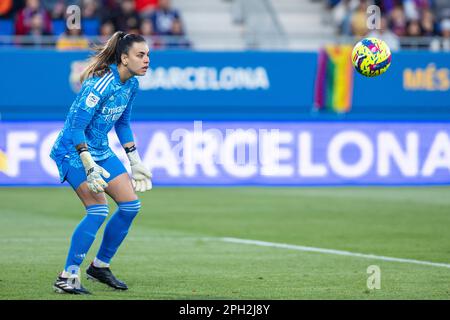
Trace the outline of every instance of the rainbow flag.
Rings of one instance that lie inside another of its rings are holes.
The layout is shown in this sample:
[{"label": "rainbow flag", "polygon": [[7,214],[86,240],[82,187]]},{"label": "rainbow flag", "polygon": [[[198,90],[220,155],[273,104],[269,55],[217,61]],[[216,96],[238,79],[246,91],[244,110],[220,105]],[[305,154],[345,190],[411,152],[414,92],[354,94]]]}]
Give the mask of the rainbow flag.
[{"label": "rainbow flag", "polygon": [[351,111],[353,91],[353,68],[351,58],[352,47],[343,45],[336,45],[332,46],[328,46],[324,49],[320,50],[318,61],[318,68],[315,83],[314,105],[315,109],[332,111],[338,113],[345,113]]}]

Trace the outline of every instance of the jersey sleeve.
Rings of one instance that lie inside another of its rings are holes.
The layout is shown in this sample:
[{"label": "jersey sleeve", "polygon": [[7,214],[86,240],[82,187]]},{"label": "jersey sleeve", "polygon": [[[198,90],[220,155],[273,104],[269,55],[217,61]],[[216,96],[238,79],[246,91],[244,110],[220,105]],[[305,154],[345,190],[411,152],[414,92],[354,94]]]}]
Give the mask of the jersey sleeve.
[{"label": "jersey sleeve", "polygon": [[107,90],[108,86],[114,78],[113,73],[109,73],[100,78],[93,79],[89,79],[83,87],[78,101],[78,109],[83,110],[93,115],[99,106],[104,100],[107,94]]},{"label": "jersey sleeve", "polygon": [[136,95],[138,90],[138,81],[136,80],[133,87],[131,96],[127,104],[126,108],[120,117],[115,124],[115,130],[121,144],[123,145],[126,143],[134,141],[133,135],[130,124],[132,106]]},{"label": "jersey sleeve", "polygon": [[112,72],[105,75],[101,78],[89,79],[84,83],[77,99],[71,125],[72,143],[76,146],[82,143],[86,143],[85,130],[97,110],[106,98],[107,87],[113,78]]}]

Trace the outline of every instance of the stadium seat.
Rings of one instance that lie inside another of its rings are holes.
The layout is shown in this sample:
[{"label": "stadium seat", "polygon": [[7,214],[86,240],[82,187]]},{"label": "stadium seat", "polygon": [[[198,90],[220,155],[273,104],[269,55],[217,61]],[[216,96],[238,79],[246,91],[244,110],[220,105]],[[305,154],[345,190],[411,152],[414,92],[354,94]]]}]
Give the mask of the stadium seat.
[{"label": "stadium seat", "polygon": [[0,19],[0,35],[10,35],[14,34],[14,23],[12,19]]},{"label": "stadium seat", "polygon": [[82,27],[84,35],[91,36],[95,36],[99,34],[99,30],[100,26],[99,21],[98,19],[83,19],[82,22]]},{"label": "stadium seat", "polygon": [[63,19],[58,19],[56,20],[52,20],[53,32],[54,35],[60,35],[65,32],[66,26],[66,21]]},{"label": "stadium seat", "polygon": [[[84,34],[88,36],[94,36],[98,35],[99,27],[99,21],[96,19],[83,19],[82,22],[82,29]],[[66,21],[62,19],[57,19],[59,20],[53,20],[53,31],[55,35],[59,35],[65,32],[66,28]]]}]

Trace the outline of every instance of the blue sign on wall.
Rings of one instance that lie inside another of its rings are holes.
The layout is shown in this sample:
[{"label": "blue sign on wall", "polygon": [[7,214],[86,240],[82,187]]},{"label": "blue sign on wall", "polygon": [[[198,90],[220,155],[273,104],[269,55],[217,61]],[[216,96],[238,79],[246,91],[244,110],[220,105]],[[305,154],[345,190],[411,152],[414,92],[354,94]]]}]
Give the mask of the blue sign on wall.
[{"label": "blue sign on wall", "polygon": [[[402,185],[450,184],[450,123],[342,122],[202,122],[136,122],[132,125],[139,151],[144,164],[153,171],[154,185]],[[0,185],[60,185],[55,163],[48,155],[63,122],[12,122],[0,124]],[[128,160],[114,132],[110,132],[109,139],[111,148],[126,165]]]},{"label": "blue sign on wall", "polygon": [[406,113],[412,110],[421,110],[425,112],[442,111],[450,112],[450,53],[411,52],[401,52],[397,53],[393,53],[392,63],[390,69],[384,74],[378,77],[372,78],[367,78],[355,73],[353,104],[353,110],[358,111],[371,110],[383,112],[389,112]]},{"label": "blue sign on wall", "polygon": [[[165,114],[164,119],[179,119],[179,114],[193,114],[192,119],[200,119],[207,115],[219,115],[218,119],[240,119],[239,114],[247,114],[246,119],[257,118],[264,114],[267,120],[280,119],[289,120],[298,115],[309,116],[313,107],[314,83],[317,70],[317,53],[287,52],[206,52],[184,51],[156,51],[151,53],[151,69],[145,77],[140,77],[140,91],[135,101],[135,120],[146,114]],[[3,92],[0,96],[0,116],[6,120],[11,114],[21,119],[62,119],[71,105],[80,86],[78,79],[87,62],[89,52],[58,52],[54,50],[12,50],[0,50],[0,60],[4,61],[0,83]],[[450,114],[450,53],[399,52],[394,54],[391,68],[380,77],[366,78],[355,73],[354,82],[353,106],[350,114],[402,114],[423,113]]]}]

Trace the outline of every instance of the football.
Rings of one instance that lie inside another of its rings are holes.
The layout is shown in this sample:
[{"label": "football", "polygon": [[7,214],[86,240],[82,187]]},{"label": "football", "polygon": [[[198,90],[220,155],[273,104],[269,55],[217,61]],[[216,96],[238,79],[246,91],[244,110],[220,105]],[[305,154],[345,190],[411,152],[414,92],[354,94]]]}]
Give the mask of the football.
[{"label": "football", "polygon": [[391,64],[391,51],[387,44],[382,40],[375,38],[365,38],[357,43],[354,47],[352,53],[352,62],[355,69],[361,74],[367,77],[374,77],[385,73]]}]

